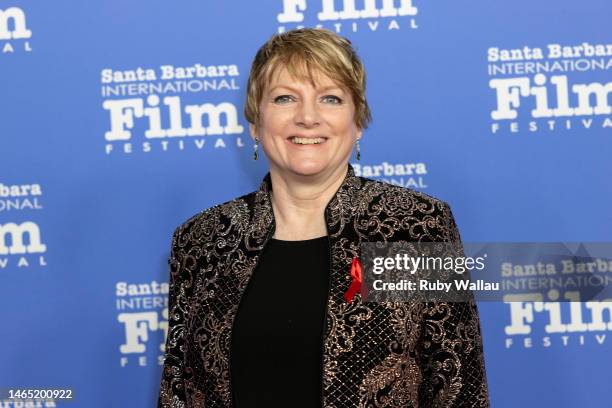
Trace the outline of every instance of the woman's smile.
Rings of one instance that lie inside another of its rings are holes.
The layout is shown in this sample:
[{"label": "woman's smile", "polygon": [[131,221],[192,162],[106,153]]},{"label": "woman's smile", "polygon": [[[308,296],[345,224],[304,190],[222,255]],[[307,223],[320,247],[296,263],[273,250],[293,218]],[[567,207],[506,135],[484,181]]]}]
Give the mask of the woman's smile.
[{"label": "woman's smile", "polygon": [[306,137],[292,136],[287,139],[292,145],[301,146],[318,146],[323,144],[327,141],[327,137]]}]

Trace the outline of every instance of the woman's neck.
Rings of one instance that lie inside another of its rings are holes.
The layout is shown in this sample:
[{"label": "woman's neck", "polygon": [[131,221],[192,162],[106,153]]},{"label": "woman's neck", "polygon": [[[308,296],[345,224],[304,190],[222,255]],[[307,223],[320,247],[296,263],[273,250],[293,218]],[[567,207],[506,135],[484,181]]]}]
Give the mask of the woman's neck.
[{"label": "woman's neck", "polygon": [[324,217],[325,207],[333,197],[342,183],[346,175],[346,166],[334,170],[328,175],[323,174],[315,176],[301,176],[279,171],[274,171],[271,167],[270,172],[273,189],[271,197],[276,226],[274,238],[286,240],[301,240],[319,237],[327,234],[327,230]]}]

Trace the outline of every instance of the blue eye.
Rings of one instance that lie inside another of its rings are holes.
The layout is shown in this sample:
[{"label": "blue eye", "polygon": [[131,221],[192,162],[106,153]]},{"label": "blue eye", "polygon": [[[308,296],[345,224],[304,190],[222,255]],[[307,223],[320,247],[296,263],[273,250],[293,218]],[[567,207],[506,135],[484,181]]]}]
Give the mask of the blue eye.
[{"label": "blue eye", "polygon": [[284,98],[292,98],[288,95],[279,95],[281,96],[277,96],[274,100],[275,104],[276,103],[280,101],[283,102]]},{"label": "blue eye", "polygon": [[330,98],[336,101],[335,104],[341,104],[342,102],[342,100],[338,97],[334,95],[328,95],[323,98],[326,99]]}]

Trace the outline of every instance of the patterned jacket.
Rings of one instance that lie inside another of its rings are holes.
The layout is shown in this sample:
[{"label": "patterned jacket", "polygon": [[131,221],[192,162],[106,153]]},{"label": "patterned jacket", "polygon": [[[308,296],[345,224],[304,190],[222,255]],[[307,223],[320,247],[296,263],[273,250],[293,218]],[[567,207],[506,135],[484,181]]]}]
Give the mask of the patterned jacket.
[{"label": "patterned jacket", "polygon": [[[348,276],[353,257],[359,256],[361,242],[388,241],[429,241],[460,242],[459,234],[449,206],[444,202],[414,190],[356,176],[349,163],[345,179],[326,207],[324,212],[330,243],[330,280],[323,339],[322,408],[362,407],[488,407],[489,403],[478,314],[475,302],[362,302],[360,293],[349,303],[343,297],[351,282]],[[207,209],[189,219],[174,231],[170,260],[169,323],[158,407],[194,407],[220,408],[233,407],[229,367],[231,329],[242,294],[257,263],[259,255],[276,228],[270,198],[271,180],[268,172],[256,191]]]}]

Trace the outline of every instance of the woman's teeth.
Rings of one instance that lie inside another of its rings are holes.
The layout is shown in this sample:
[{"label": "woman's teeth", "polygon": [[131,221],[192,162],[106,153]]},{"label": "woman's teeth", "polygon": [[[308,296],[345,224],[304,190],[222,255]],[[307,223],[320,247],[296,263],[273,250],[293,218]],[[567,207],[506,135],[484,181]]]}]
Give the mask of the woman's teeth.
[{"label": "woman's teeth", "polygon": [[321,138],[309,138],[291,137],[290,139],[293,143],[298,144],[319,144],[323,143],[327,139]]}]

